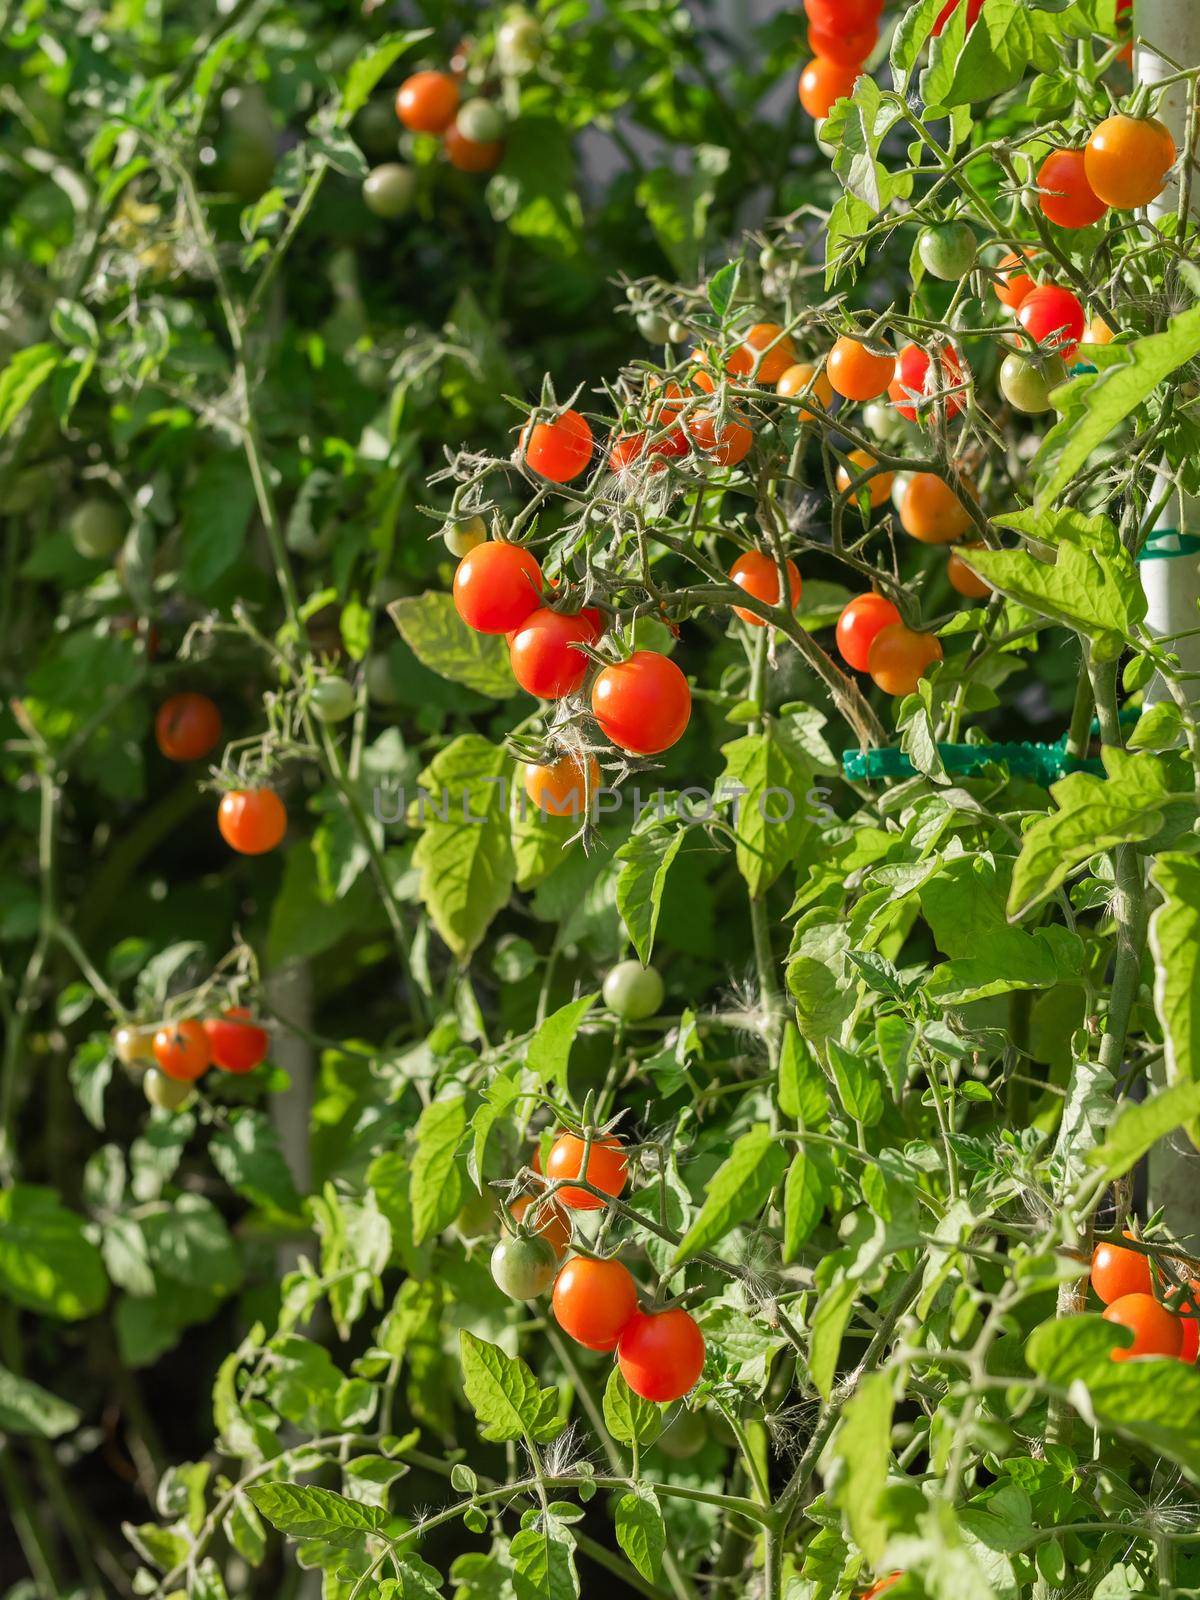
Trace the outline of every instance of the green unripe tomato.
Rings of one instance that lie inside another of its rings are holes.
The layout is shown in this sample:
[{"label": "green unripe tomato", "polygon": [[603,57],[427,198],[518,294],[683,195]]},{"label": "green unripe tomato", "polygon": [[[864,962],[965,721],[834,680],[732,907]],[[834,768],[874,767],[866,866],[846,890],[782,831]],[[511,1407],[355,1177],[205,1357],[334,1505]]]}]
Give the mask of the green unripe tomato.
[{"label": "green unripe tomato", "polygon": [[891,491],[891,498],[894,507],[898,514],[902,509],[906,493],[912,478],[912,474],[908,472],[898,472],[894,475]]},{"label": "green unripe tomato", "polygon": [[400,703],[401,697],[389,657],[385,652],[369,657],[366,672],[366,681],[369,700],[376,705],[386,707],[394,706]]},{"label": "green unripe tomato", "polygon": [[493,1249],[491,1257],[491,1272],[497,1287],[510,1298],[521,1301],[533,1300],[550,1286],[557,1272],[558,1260],[553,1247],[542,1237],[518,1234],[501,1238]]},{"label": "green unripe tomato", "polygon": [[822,118],[814,121],[814,136],[819,149],[831,159],[837,155],[837,147],[822,138],[822,131],[827,119]]},{"label": "green unripe tomato", "polygon": [[502,111],[494,102],[481,98],[473,98],[462,104],[455,118],[456,126],[463,137],[475,143],[485,144],[495,142],[503,138],[506,128],[506,120]]},{"label": "green unripe tomato", "polygon": [[896,441],[905,437],[908,426],[905,419],[890,405],[875,401],[864,406],[862,417],[864,425],[874,436],[882,442]]},{"label": "green unripe tomato", "polygon": [[314,687],[310,698],[315,713],[321,721],[329,724],[342,722],[353,715],[356,705],[356,694],[351,684],[341,677],[332,676],[321,679]]},{"label": "green unripe tomato", "polygon": [[616,1015],[627,1021],[640,1021],[654,1015],[660,1009],[664,995],[664,986],[661,976],[653,966],[644,967],[634,958],[619,963],[608,972],[603,985],[604,1004]]},{"label": "green unripe tomato", "polygon": [[1050,397],[1052,391],[1068,378],[1067,366],[1059,356],[1036,361],[1014,352],[1007,355],[1000,368],[999,383],[1002,394],[1014,409],[1028,415],[1040,415],[1053,409]]},{"label": "green unripe tomato", "polygon": [[445,524],[442,534],[443,540],[448,551],[457,558],[461,559],[487,540],[488,532],[483,518],[477,514]]},{"label": "green unripe tomato", "polygon": [[153,1049],[154,1029],[125,1025],[116,1029],[112,1036],[113,1051],[124,1066],[144,1065],[155,1060]]},{"label": "green unripe tomato", "polygon": [[650,309],[639,312],[636,318],[637,329],[647,341],[656,344],[666,343],[669,338],[671,323],[657,311]]},{"label": "green unripe tomato", "polygon": [[183,1108],[193,1096],[194,1086],[193,1082],[176,1080],[168,1077],[156,1068],[151,1068],[144,1074],[143,1087],[146,1098],[152,1106],[162,1110],[175,1111]]},{"label": "green unripe tomato", "polygon": [[527,12],[519,11],[510,14],[496,32],[496,58],[502,72],[511,75],[521,75],[531,70],[542,54],[544,43],[541,27],[537,20]]},{"label": "green unripe tomato", "polygon": [[761,251],[759,257],[759,268],[764,273],[768,273],[774,270],[780,263],[780,252],[773,246],[767,245]]},{"label": "green unripe tomato", "polygon": [[674,321],[668,326],[667,341],[674,344],[685,342],[689,336],[686,326],[682,322]]},{"label": "green unripe tomato", "polygon": [[918,254],[925,269],[930,275],[943,281],[959,281],[969,273],[975,264],[978,248],[975,234],[967,223],[958,221],[931,226],[923,230],[918,239]]},{"label": "green unripe tomato", "polygon": [[412,205],[416,190],[416,176],[410,168],[398,162],[391,162],[375,167],[363,181],[362,194],[365,205],[375,215],[386,220],[396,220],[408,212]]},{"label": "green unripe tomato", "polygon": [[68,525],[71,540],[78,554],[89,559],[107,559],[119,549],[125,538],[128,526],[127,518],[121,508],[109,499],[97,497],[81,501],[72,513]]},{"label": "green unripe tomato", "polygon": [[697,1454],[708,1440],[708,1428],[704,1418],[700,1413],[683,1408],[670,1422],[656,1441],[657,1448],[671,1460],[685,1460]]}]

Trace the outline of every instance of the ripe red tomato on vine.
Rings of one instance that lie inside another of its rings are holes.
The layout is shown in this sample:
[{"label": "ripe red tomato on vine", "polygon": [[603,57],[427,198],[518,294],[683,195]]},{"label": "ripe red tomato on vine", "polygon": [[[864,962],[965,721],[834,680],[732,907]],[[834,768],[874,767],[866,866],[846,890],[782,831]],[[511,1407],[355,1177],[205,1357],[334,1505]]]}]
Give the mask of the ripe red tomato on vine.
[{"label": "ripe red tomato on vine", "polygon": [[476,631],[488,634],[507,634],[517,628],[538,608],[543,587],[543,577],[539,563],[529,550],[522,546],[495,541],[485,541],[467,554],[458,565],[453,582],[453,602],[462,621]]},{"label": "ripe red tomato on vine", "polygon": [[251,1012],[242,1006],[228,1009],[221,1017],[205,1019],[203,1026],[212,1060],[219,1068],[240,1075],[251,1071],[265,1060],[269,1050],[270,1040],[267,1031],[253,1023]]},{"label": "ripe red tomato on vine", "polygon": [[1107,204],[1095,193],[1089,181],[1084,150],[1054,150],[1042,163],[1037,173],[1038,201],[1043,214],[1056,225],[1071,230],[1087,227],[1100,220],[1108,210]]},{"label": "ripe red tomato on vine", "polygon": [[855,32],[835,32],[811,26],[808,32],[808,45],[814,56],[823,58],[840,66],[860,69],[870,56],[879,38],[879,29],[875,21]]},{"label": "ripe red tomato on vine", "polygon": [[821,56],[815,56],[804,69],[799,80],[798,95],[804,110],[815,120],[825,119],[838,101],[851,95],[861,70],[857,65],[845,66]]},{"label": "ripe red tomato on vine", "polygon": [[542,607],[528,616],[511,636],[509,648],[511,665],[518,684],[530,694],[545,700],[561,699],[579,689],[591,666],[590,658],[575,646],[595,644],[598,636],[595,613],[584,612],[569,614]]},{"label": "ripe red tomato on vine", "polygon": [[826,364],[826,374],[833,391],[850,401],[865,402],[876,399],[886,392],[896,370],[896,358],[889,350],[872,348],[851,336],[840,336],[831,349]]},{"label": "ripe red tomato on vine", "polygon": [[867,670],[877,687],[887,694],[898,697],[913,693],[920,679],[930,667],[944,658],[942,648],[936,636],[911,630],[900,622],[883,627],[875,636],[868,651]]},{"label": "ripe red tomato on vine", "polygon": [[993,289],[998,301],[1012,309],[1017,310],[1035,286],[1035,280],[1023,269],[1033,258],[1030,251],[1009,252],[998,265]]},{"label": "ripe red tomato on vine", "polygon": [[883,9],[883,0],[805,0],[805,9],[810,25],[826,32],[844,34],[858,32],[870,24],[877,23]]},{"label": "ripe red tomato on vine", "polygon": [[618,1367],[628,1386],[642,1398],[657,1403],[671,1403],[688,1393],[700,1377],[705,1361],[705,1342],[698,1324],[686,1310],[677,1307],[659,1312],[637,1312],[622,1330],[617,1346]]},{"label": "ripe red tomato on vine", "polygon": [[610,1351],[615,1348],[624,1328],[637,1313],[637,1286],[627,1268],[618,1260],[575,1256],[565,1263],[555,1279],[551,1302],[556,1321],[571,1338],[587,1348],[598,1351]]},{"label": "ripe red tomato on vine", "polygon": [[[759,551],[748,551],[737,558],[730,570],[729,576],[733,583],[750,595],[768,605],[777,606],[780,602],[780,587],[778,567],[773,556]],[[789,607],[794,610],[801,596],[802,582],[800,572],[794,561],[789,558],[786,563],[789,587]],[[737,617],[751,626],[760,627],[767,625],[765,619],[744,607],[734,606],[733,611]]]},{"label": "ripe red tomato on vine", "polygon": [[773,386],[796,361],[797,353],[792,339],[778,323],[760,323],[754,325],[743,335],[742,340],[726,360],[726,371],[734,376],[745,377],[753,376],[758,383]]},{"label": "ripe red tomato on vine", "polygon": [[931,352],[911,342],[901,350],[896,362],[895,374],[887,389],[898,413],[909,421],[926,420],[943,408],[948,420],[956,416],[964,409],[966,398],[962,386],[967,378],[963,363],[954,349],[946,344],[940,351],[937,369]]},{"label": "ripe red tomato on vine", "polygon": [[1018,310],[1018,319],[1022,326],[1039,345],[1048,347],[1068,361],[1074,356],[1083,337],[1085,328],[1085,316],[1082,304],[1073,292],[1057,284],[1044,284],[1031,290],[1023,299]]},{"label": "ripe red tomato on vine", "polygon": [[169,697],[158,709],[155,719],[155,737],[159,750],[167,759],[177,762],[189,762],[201,759],[212,751],[221,738],[222,720],[218,708],[208,696],[188,691]]},{"label": "ripe red tomato on vine", "polygon": [[843,609],[836,626],[836,643],[843,660],[856,671],[866,671],[870,646],[882,628],[901,623],[901,615],[894,603],[882,595],[871,593],[856,597]]},{"label": "ripe red tomato on vine", "polygon": [[1182,1322],[1149,1293],[1128,1293],[1113,1301],[1102,1314],[1105,1320],[1127,1328],[1133,1333],[1133,1343],[1127,1348],[1115,1347],[1111,1352],[1111,1360],[1119,1362],[1146,1356],[1178,1357],[1183,1345]]},{"label": "ripe red tomato on vine", "polygon": [[473,140],[461,131],[457,122],[453,122],[443,133],[443,148],[450,164],[460,171],[475,174],[491,172],[498,166],[503,158],[505,146],[503,140]]},{"label": "ripe red tomato on vine", "polygon": [[211,1062],[210,1049],[204,1028],[199,1021],[186,1019],[178,1022],[163,1025],[154,1035],[153,1052],[158,1069],[167,1077],[179,1082],[194,1082],[207,1070]]},{"label": "ripe red tomato on vine", "polygon": [[1153,1285],[1149,1259],[1145,1254],[1108,1241],[1102,1241],[1094,1247],[1090,1274],[1092,1287],[1099,1298],[1107,1305],[1130,1294],[1151,1295]]},{"label": "ripe red tomato on vine", "polygon": [[753,433],[743,418],[735,413],[722,423],[716,412],[705,410],[694,414],[686,419],[684,426],[694,445],[719,466],[736,466],[747,456],[753,444]]},{"label": "ripe red tomato on vine", "polygon": [[562,484],[573,481],[587,468],[593,452],[593,435],[589,423],[578,411],[568,408],[550,420],[536,422],[531,418],[521,433],[519,447],[522,458],[531,472],[552,482]]},{"label": "ripe red tomato on vine", "polygon": [[[620,1140],[613,1136],[595,1137],[588,1152],[586,1170],[583,1170],[585,1139],[574,1134],[564,1132],[556,1139],[545,1162],[545,1176],[549,1182],[581,1178],[607,1195],[618,1196],[624,1189],[628,1175],[628,1159]],[[555,1197],[561,1205],[573,1210],[597,1210],[603,1208],[604,1200],[586,1190],[568,1185],[556,1191]]]},{"label": "ripe red tomato on vine", "polygon": [[459,106],[459,89],[454,77],[444,72],[425,70],[412,75],[399,87],[396,99],[396,111],[401,122],[410,130],[431,133],[442,133],[451,123]]},{"label": "ripe red tomato on vine", "polygon": [[642,650],[601,670],[593,684],[591,697],[592,713],[609,741],[632,754],[646,756],[662,753],[676,743],[686,729],[691,715],[691,692],[684,674],[669,658],[656,652]]},{"label": "ripe red tomato on vine", "polygon": [[272,788],[231,791],[222,796],[218,810],[218,826],[223,838],[239,854],[253,855],[268,853],[282,843],[287,827],[287,813],[283,801]]}]

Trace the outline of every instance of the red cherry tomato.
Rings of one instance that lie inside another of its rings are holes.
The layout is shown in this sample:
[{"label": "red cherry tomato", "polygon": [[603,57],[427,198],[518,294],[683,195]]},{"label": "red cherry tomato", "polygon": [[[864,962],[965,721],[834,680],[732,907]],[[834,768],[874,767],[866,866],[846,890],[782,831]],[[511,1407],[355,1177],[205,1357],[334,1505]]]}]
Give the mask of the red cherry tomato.
[{"label": "red cherry tomato", "polygon": [[162,1026],[154,1035],[153,1054],[159,1070],[167,1077],[179,1082],[193,1082],[205,1072],[210,1064],[210,1050],[204,1027],[196,1020],[185,1020]]},{"label": "red cherry tomato", "polygon": [[1130,1329],[1133,1334],[1133,1344],[1127,1348],[1114,1348],[1111,1353],[1113,1361],[1124,1361],[1138,1357],[1151,1356],[1179,1357],[1183,1342],[1182,1321],[1159,1303],[1150,1293],[1131,1293],[1120,1297],[1107,1307],[1103,1314],[1104,1319]]},{"label": "red cherry tomato", "polygon": [[602,1260],[576,1256],[567,1261],[556,1277],[552,1293],[552,1310],[559,1325],[570,1337],[587,1348],[599,1351],[610,1351],[615,1348],[622,1331],[637,1312],[637,1291],[635,1282],[627,1268],[615,1259]]},{"label": "red cherry tomato", "polygon": [[1187,1364],[1194,1364],[1200,1351],[1200,1320],[1195,1315],[1180,1318],[1182,1325],[1181,1345],[1178,1359]]},{"label": "red cherry tomato", "polygon": [[188,762],[202,759],[215,747],[221,737],[222,721],[218,708],[208,696],[193,692],[185,692],[170,697],[159,707],[155,720],[155,735],[158,748],[167,759],[178,762]]},{"label": "red cherry tomato", "polygon": [[[611,471],[621,474],[627,471],[644,456],[667,459],[686,455],[689,447],[681,429],[677,428],[657,438],[645,431],[614,436],[610,445],[607,464]],[[651,471],[662,471],[662,459],[651,462]]]},{"label": "red cherry tomato", "polygon": [[1052,152],[1040,166],[1037,176],[1039,205],[1044,215],[1058,226],[1069,229],[1079,229],[1097,222],[1109,208],[1093,190],[1087,176],[1085,153],[1081,150],[1058,150]]},{"label": "red cherry tomato", "polygon": [[591,709],[604,734],[617,746],[635,755],[656,755],[676,744],[689,723],[692,695],[685,676],[669,658],[652,651],[635,651],[628,659],[602,669],[592,686]]},{"label": "red cherry tomato", "polygon": [[857,597],[848,603],[839,617],[836,629],[836,641],[839,652],[849,666],[858,671],[866,671],[870,646],[881,628],[902,622],[896,605],[882,595],[870,593]]},{"label": "red cherry tomato", "polygon": [[[733,583],[753,597],[770,605],[778,605],[780,600],[779,574],[775,559],[770,555],[757,551],[749,551],[738,557],[731,568],[729,576]],[[786,565],[789,586],[790,608],[794,609],[800,598],[802,586],[801,575],[795,563],[788,558]],[[764,619],[746,608],[733,606],[734,614],[750,626],[766,626]]]},{"label": "red cherry tomato", "polygon": [[410,130],[440,134],[450,125],[458,108],[459,90],[454,78],[446,73],[434,71],[422,71],[412,75],[401,85],[396,98],[396,111],[401,122]]},{"label": "red cherry tomato", "polygon": [[[556,1140],[546,1161],[545,1177],[551,1182],[581,1178],[604,1193],[615,1197],[623,1191],[628,1176],[628,1160],[620,1140],[612,1136],[594,1138],[588,1152],[586,1172],[582,1170],[585,1140],[573,1134],[563,1133]],[[568,1186],[557,1191],[554,1197],[561,1204],[572,1210],[597,1210],[603,1207],[604,1201],[587,1190]]]},{"label": "red cherry tomato", "polygon": [[1018,312],[1018,321],[1040,346],[1048,346],[1068,361],[1074,356],[1085,330],[1085,317],[1082,304],[1071,291],[1055,284],[1045,284],[1035,288],[1024,297]]},{"label": "red cherry tomato", "polygon": [[[1148,1256],[1107,1241],[1095,1245],[1091,1268],[1091,1284],[1098,1297],[1108,1306],[1128,1294],[1152,1294],[1152,1276]],[[1134,1237],[1127,1232],[1125,1237]]]},{"label": "red cherry tomato", "polygon": [[523,689],[541,699],[559,699],[579,689],[591,666],[588,656],[574,647],[579,644],[593,644],[597,637],[595,614],[581,613],[570,615],[542,608],[525,619],[510,639],[510,658],[515,678]]},{"label": "red cherry tomato", "polygon": [[203,1026],[212,1060],[219,1067],[229,1072],[240,1075],[251,1071],[266,1058],[269,1048],[269,1036],[267,1031],[251,1022],[251,1011],[241,1006],[226,1011],[221,1017],[206,1019]]},{"label": "red cherry tomato", "polygon": [[593,447],[592,431],[586,419],[574,409],[567,409],[549,421],[527,423],[520,437],[520,450],[526,466],[537,475],[559,484],[572,481],[585,470],[591,458]]},{"label": "red cherry tomato", "polygon": [[249,855],[264,854],[276,848],[287,831],[287,812],[283,802],[274,790],[266,788],[252,790],[230,791],[221,798],[218,811],[218,826],[223,838],[237,853]]},{"label": "red cherry tomato", "polygon": [[453,582],[454,604],[463,622],[476,631],[488,634],[509,633],[518,628],[538,607],[543,585],[541,568],[534,556],[525,547],[494,541],[485,541],[467,554],[459,564]]},{"label": "red cherry tomato", "polygon": [[536,1196],[526,1195],[514,1199],[508,1207],[515,1222],[520,1223],[527,1220],[526,1225],[548,1242],[561,1261],[571,1241],[571,1226],[569,1218],[561,1206],[554,1200],[545,1200]]},{"label": "red cherry tomato", "polygon": [[443,147],[450,164],[460,171],[477,174],[493,171],[499,164],[503,157],[505,146],[502,140],[473,140],[463,134],[455,121],[443,133]]},{"label": "red cherry tomato", "polygon": [[753,445],[753,432],[743,419],[735,414],[721,426],[716,413],[703,411],[689,417],[686,423],[687,431],[697,448],[720,466],[737,466],[745,457]]},{"label": "red cherry tomato", "polygon": [[[965,377],[963,365],[954,349],[945,345],[940,356],[940,374],[933,374],[934,361],[929,352],[911,342],[902,349],[897,359],[895,375],[887,390],[899,414],[911,421],[926,420],[943,406],[948,420],[961,413],[965,404],[965,393],[960,389]],[[940,394],[945,398],[933,398]]]},{"label": "red cherry tomato", "polygon": [[920,679],[928,668],[943,658],[942,646],[936,636],[912,631],[899,622],[884,627],[875,635],[868,652],[867,669],[876,686],[889,695],[901,696],[913,693]]},{"label": "red cherry tomato", "polygon": [[809,48],[814,55],[844,67],[852,67],[860,70],[871,54],[878,40],[879,34],[878,26],[873,20],[867,27],[852,33],[836,33],[810,26],[808,33]]},{"label": "red cherry tomato", "polygon": [[1023,250],[1020,254],[1011,252],[1004,257],[996,269],[996,280],[993,286],[997,299],[1011,309],[1017,310],[1035,286],[1034,279],[1022,270],[1016,270],[1032,260],[1031,252]]},{"label": "red cherry tomato", "polygon": [[876,1600],[876,1597],[883,1593],[897,1583],[904,1574],[898,1570],[877,1581],[871,1588],[864,1592],[861,1600]]},{"label": "red cherry tomato", "polygon": [[[933,36],[939,36],[962,0],[947,0],[932,29]],[[982,10],[984,0],[967,0],[967,26],[968,30],[973,27]]]},{"label": "red cherry tomato", "polygon": [[681,1307],[655,1313],[636,1313],[622,1331],[617,1346],[618,1366],[629,1387],[642,1398],[659,1403],[672,1402],[687,1394],[701,1376],[705,1358],[704,1338],[695,1320]]},{"label": "red cherry tomato", "polygon": [[844,66],[817,55],[809,63],[800,77],[798,88],[799,99],[805,111],[817,121],[828,117],[833,107],[838,101],[851,95],[860,72],[858,66]]},{"label": "red cherry tomato", "polygon": [[859,31],[873,23],[877,23],[883,9],[883,0],[805,0],[805,8],[810,25],[827,32],[843,35]]}]

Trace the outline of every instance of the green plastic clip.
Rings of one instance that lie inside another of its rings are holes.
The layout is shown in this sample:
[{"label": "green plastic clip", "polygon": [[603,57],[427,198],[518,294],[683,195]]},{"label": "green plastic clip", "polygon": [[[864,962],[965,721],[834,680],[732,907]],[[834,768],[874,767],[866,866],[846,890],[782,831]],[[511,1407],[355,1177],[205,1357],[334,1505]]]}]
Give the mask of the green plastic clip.
[{"label": "green plastic clip", "polygon": [[[1104,776],[1102,762],[1068,756],[1065,737],[1062,741],[1052,744],[1026,742],[1005,744],[939,744],[937,748],[945,770],[956,776],[969,776],[980,773],[988,766],[1006,765],[1011,773],[1047,787],[1070,773],[1082,771]],[[907,778],[917,775],[917,769],[902,750],[889,748],[844,752],[842,760],[844,774],[849,780],[872,782]]]}]

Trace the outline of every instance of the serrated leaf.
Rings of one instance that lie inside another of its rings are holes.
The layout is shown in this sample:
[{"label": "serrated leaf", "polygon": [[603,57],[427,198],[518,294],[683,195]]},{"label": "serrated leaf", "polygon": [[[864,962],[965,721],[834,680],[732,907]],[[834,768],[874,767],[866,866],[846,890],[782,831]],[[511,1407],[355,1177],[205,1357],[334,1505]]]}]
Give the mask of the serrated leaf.
[{"label": "serrated leaf", "polygon": [[737,1139],[729,1156],[709,1182],[700,1213],[676,1249],[674,1260],[676,1265],[721,1239],[740,1223],[757,1215],[769,1200],[788,1166],[785,1150],[766,1124],[759,1124]]},{"label": "serrated leaf", "polygon": [[642,1484],[636,1484],[618,1499],[614,1514],[614,1528],[619,1545],[639,1573],[651,1583],[657,1578],[666,1541],[666,1530],[659,1501],[653,1490]]},{"label": "serrated leaf", "polygon": [[636,1395],[630,1388],[615,1363],[606,1384],[603,1399],[603,1413],[606,1428],[616,1441],[625,1445],[637,1444],[647,1447],[653,1444],[661,1432],[663,1420],[661,1407]]},{"label": "serrated leaf", "polygon": [[461,1184],[455,1181],[457,1154],[467,1127],[467,1106],[464,1096],[455,1096],[431,1102],[423,1111],[414,1130],[415,1150],[410,1169],[409,1190],[414,1244],[419,1245],[449,1222],[459,1207]]},{"label": "serrated leaf", "polygon": [[82,1415],[75,1406],[59,1398],[31,1380],[0,1366],[0,1430],[9,1434],[54,1439],[77,1428]]},{"label": "serrated leaf", "polygon": [[259,1512],[278,1530],[293,1538],[317,1540],[349,1548],[361,1545],[365,1535],[380,1531],[387,1519],[387,1514],[381,1507],[354,1502],[331,1490],[285,1482],[268,1482],[251,1485],[245,1492]]},{"label": "serrated leaf", "polygon": [[865,1375],[844,1408],[842,1421],[831,1447],[830,1462],[838,1468],[833,1475],[826,1466],[826,1483],[833,1481],[835,1503],[841,1506],[854,1539],[872,1565],[878,1564],[887,1542],[889,1528],[886,1518],[881,1515],[880,1503],[887,1486],[894,1399],[893,1379],[887,1373],[875,1372]]},{"label": "serrated leaf", "polygon": [[468,627],[459,616],[450,593],[431,591],[418,596],[401,598],[387,608],[400,633],[420,662],[441,676],[492,698],[505,699],[518,692],[512,672],[506,643],[502,636],[482,634]]},{"label": "serrated leaf", "polygon": [[685,829],[649,828],[635,831],[616,853],[621,866],[616,885],[617,908],[642,965],[649,965],[668,872],[682,845]]},{"label": "serrated leaf", "polygon": [[462,1329],[460,1337],[464,1390],[480,1424],[481,1436],[493,1443],[527,1436],[537,1443],[549,1442],[561,1432],[563,1425],[559,1412],[557,1391],[552,1388],[541,1388],[527,1364],[518,1357],[510,1357],[498,1347]]},{"label": "serrated leaf", "polygon": [[[1157,857],[1150,876],[1163,899],[1150,921],[1150,942],[1154,960],[1154,1004],[1163,1031],[1167,1077],[1169,1084],[1190,1090],[1200,1087],[1200,861],[1189,855],[1170,853]],[[1182,1118],[1194,1143],[1200,1135],[1200,1106]],[[1137,1109],[1147,1117],[1164,1096],[1156,1096]],[[1187,1103],[1182,1097],[1170,1103],[1170,1110]]]},{"label": "serrated leaf", "polygon": [[547,1017],[530,1040],[526,1056],[526,1065],[542,1084],[565,1087],[571,1048],[581,1023],[600,997],[594,992],[571,1001]]},{"label": "serrated leaf", "polygon": [[421,786],[430,798],[422,809],[424,825],[412,858],[421,875],[421,897],[440,936],[462,965],[467,962],[512,891],[515,867],[505,800],[513,765],[505,750],[472,733],[456,739],[440,752],[421,775]]}]

